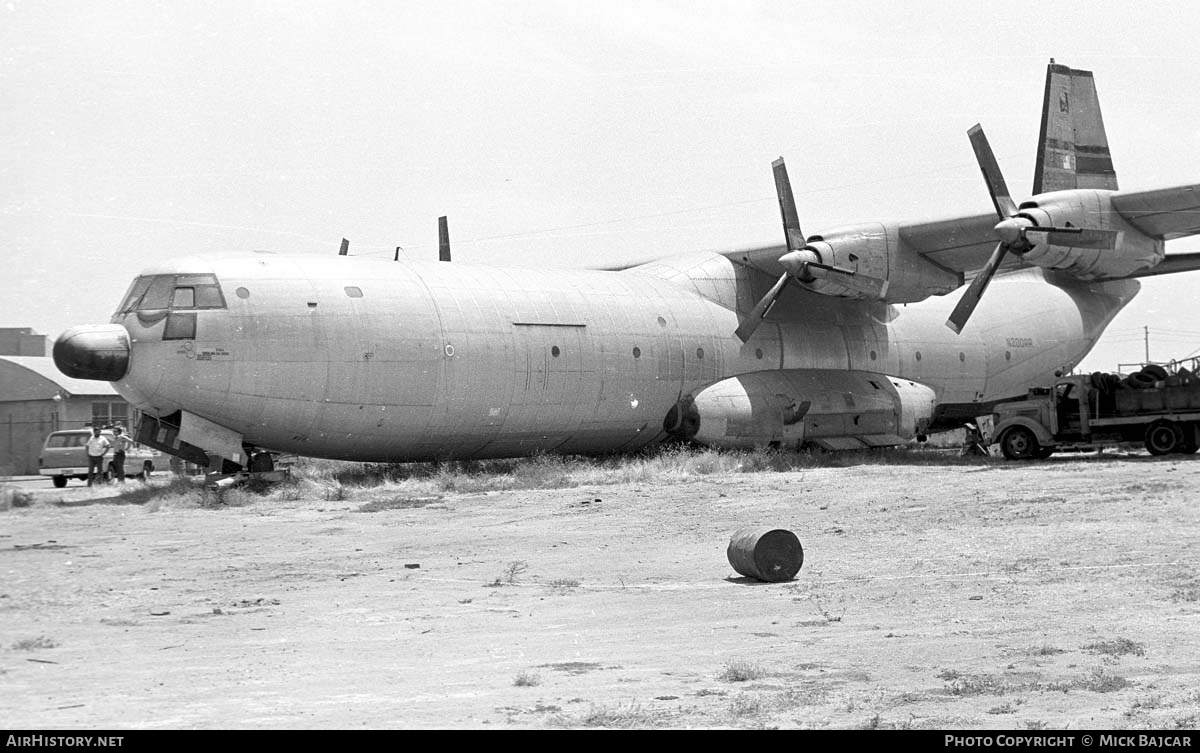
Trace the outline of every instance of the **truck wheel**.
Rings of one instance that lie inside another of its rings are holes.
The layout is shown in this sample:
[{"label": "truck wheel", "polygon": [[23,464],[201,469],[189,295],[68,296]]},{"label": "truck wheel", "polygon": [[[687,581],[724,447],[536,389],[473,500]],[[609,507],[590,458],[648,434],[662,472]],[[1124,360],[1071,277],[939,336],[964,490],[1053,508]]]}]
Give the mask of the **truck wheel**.
[{"label": "truck wheel", "polygon": [[138,477],[140,481],[144,482],[148,481],[154,469],[153,463],[148,460],[144,462],[142,471]]},{"label": "truck wheel", "polygon": [[56,475],[52,476],[52,480],[54,487],[59,488],[64,488],[67,484],[67,477],[64,475]]},{"label": "truck wheel", "polygon": [[1153,455],[1160,456],[1174,452],[1182,441],[1182,432],[1170,421],[1156,421],[1147,428],[1144,438],[1145,447]]},{"label": "truck wheel", "polygon": [[1017,426],[1006,431],[1000,441],[1001,451],[1008,460],[1025,460],[1033,458],[1039,453],[1040,447],[1035,435],[1028,428]]}]

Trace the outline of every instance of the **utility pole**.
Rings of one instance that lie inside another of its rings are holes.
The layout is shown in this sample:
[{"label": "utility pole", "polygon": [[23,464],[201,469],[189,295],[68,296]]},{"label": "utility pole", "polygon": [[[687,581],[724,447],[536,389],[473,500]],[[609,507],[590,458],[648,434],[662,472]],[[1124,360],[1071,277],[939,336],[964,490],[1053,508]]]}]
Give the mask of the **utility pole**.
[{"label": "utility pole", "polygon": [[1148,365],[1150,362],[1149,337],[1148,326],[1144,326],[1145,344],[1145,361]]}]

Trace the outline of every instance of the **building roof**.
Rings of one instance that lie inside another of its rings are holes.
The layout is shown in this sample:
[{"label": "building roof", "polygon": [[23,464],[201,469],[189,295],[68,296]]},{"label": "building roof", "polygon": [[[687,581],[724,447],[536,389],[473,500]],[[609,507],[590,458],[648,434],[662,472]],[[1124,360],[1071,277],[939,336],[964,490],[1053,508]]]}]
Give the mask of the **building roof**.
[{"label": "building roof", "polygon": [[[50,357],[18,356],[0,356],[0,401],[16,399],[47,399],[60,389],[70,395],[91,396],[118,396],[117,392],[110,383],[98,381],[77,379],[66,376],[59,371]],[[42,396],[28,394],[31,390],[38,393],[45,392]],[[14,384],[19,378],[24,384],[20,385]],[[10,395],[10,389],[16,393]]]}]

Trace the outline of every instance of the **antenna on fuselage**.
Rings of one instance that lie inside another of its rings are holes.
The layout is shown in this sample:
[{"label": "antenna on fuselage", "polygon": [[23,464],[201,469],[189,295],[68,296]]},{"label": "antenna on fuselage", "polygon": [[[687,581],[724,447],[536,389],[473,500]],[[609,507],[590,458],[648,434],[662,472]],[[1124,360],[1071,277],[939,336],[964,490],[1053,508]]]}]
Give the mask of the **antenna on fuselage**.
[{"label": "antenna on fuselage", "polygon": [[451,261],[450,243],[448,232],[448,224],[446,215],[438,218],[439,234],[439,260],[445,262]]},{"label": "antenna on fuselage", "polygon": [[349,242],[347,238],[342,238],[340,246],[339,255],[344,256],[348,255]]}]

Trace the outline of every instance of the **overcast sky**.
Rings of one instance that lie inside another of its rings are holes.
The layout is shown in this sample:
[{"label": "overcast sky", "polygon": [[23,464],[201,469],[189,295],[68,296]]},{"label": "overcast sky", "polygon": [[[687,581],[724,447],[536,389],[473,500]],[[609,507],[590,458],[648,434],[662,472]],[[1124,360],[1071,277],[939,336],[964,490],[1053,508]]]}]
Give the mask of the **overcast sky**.
[{"label": "overcast sky", "polygon": [[[770,169],[771,159],[786,156],[805,233],[859,220],[912,219],[991,209],[965,133],[982,121],[1015,195],[1031,188],[1046,62],[1093,70],[1121,188],[1200,183],[1200,11],[1181,3],[1038,2],[1034,3],[575,2],[36,2],[0,0],[0,234],[10,261],[0,273],[0,326],[30,326],[52,338],[71,325],[106,322],[135,274],[162,257],[250,249],[334,255],[344,235],[355,255],[435,259],[437,215],[449,215],[455,260],[537,266],[597,266],[685,251],[777,242],[782,238]],[[1104,370],[1143,357],[1142,326],[1149,326],[1152,359],[1200,353],[1200,272],[1147,282],[1084,366]],[[1200,251],[1199,238],[1168,243],[1168,252]]]}]

